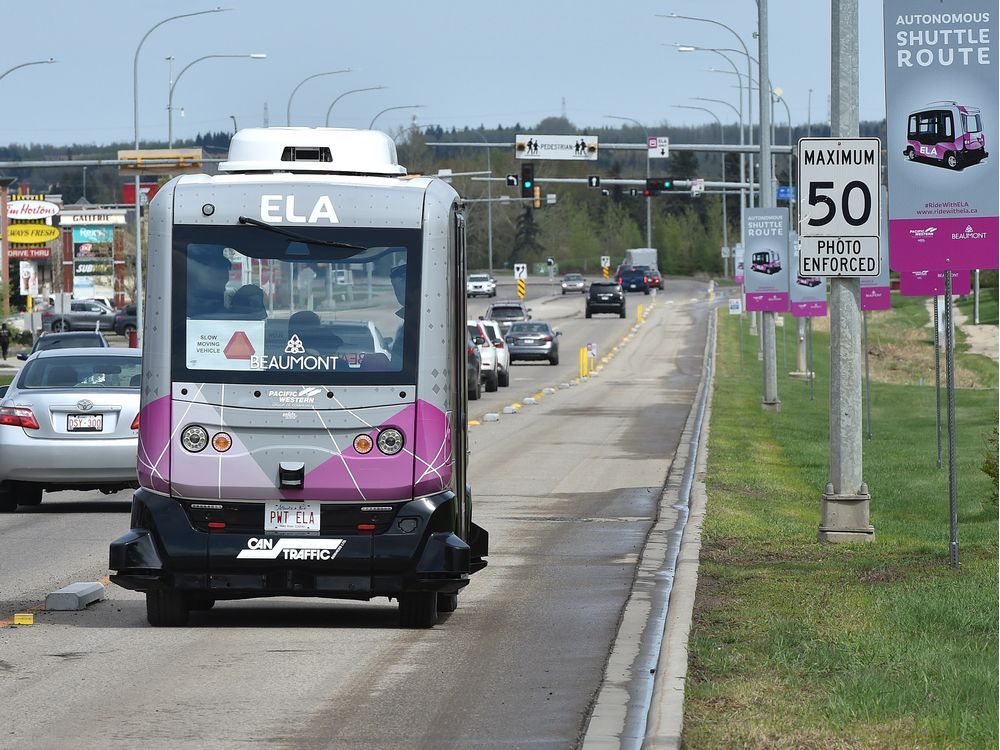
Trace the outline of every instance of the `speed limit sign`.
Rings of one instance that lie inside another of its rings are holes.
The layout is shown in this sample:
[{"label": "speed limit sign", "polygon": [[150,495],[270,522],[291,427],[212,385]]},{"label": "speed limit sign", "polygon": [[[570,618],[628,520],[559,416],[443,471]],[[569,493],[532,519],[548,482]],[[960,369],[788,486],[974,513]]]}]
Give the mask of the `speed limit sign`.
[{"label": "speed limit sign", "polygon": [[881,144],[878,138],[805,138],[798,141],[799,186],[801,193],[798,222],[800,242],[798,275],[806,277],[849,277],[878,276],[880,269],[879,238],[881,225],[880,208]]}]

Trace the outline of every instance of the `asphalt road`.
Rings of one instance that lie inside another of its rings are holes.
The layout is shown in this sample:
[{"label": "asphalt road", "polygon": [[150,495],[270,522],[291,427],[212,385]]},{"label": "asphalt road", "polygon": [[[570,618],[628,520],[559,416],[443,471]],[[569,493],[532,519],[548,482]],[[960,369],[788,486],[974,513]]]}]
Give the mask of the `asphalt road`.
[{"label": "asphalt road", "polygon": [[[188,747],[239,748],[255,745],[302,748],[574,747],[584,730],[662,486],[697,385],[709,311],[702,284],[670,280],[648,320],[595,379],[542,398],[539,404],[471,428],[475,518],[492,534],[489,564],[462,593],[458,610],[425,632],[397,628],[395,604],[286,599],[219,603],[211,613],[193,613],[190,628],[150,629],[140,595],[111,586],[108,600],[81,612],[38,612],[33,627],[0,627],[0,747]],[[107,573],[107,543],[128,527],[128,494],[59,493],[48,496],[40,507],[0,517],[0,622],[36,604],[49,591],[75,580],[97,580]],[[473,403],[473,414],[507,404],[576,375],[576,348],[590,339],[606,353],[628,333],[639,297],[630,296],[628,320],[582,317],[582,298],[531,299],[532,314],[559,327],[567,356],[559,366],[514,364],[512,385]]]}]

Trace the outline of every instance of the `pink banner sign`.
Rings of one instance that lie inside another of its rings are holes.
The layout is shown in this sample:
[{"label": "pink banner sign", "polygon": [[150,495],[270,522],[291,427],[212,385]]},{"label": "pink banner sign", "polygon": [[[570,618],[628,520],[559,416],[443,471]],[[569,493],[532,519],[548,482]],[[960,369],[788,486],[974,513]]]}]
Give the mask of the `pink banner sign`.
[{"label": "pink banner sign", "polygon": [[[936,296],[945,294],[944,271],[905,271],[900,273],[900,293],[905,296]],[[969,294],[971,290],[970,271],[952,271],[952,295],[957,296]]]}]

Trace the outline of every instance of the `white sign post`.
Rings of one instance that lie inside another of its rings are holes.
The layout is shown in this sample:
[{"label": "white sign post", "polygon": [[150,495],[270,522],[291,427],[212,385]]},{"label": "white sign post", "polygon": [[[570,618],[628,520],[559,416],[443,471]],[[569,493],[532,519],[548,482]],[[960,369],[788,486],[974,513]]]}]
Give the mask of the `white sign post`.
[{"label": "white sign post", "polygon": [[881,171],[881,146],[878,138],[803,138],[798,144],[799,183],[803,198],[799,203],[798,227],[801,242],[798,267],[799,275],[809,277],[845,277],[878,276],[880,269],[879,245],[881,228],[879,190]]},{"label": "white sign post", "polygon": [[652,159],[657,158],[662,159],[669,158],[669,137],[650,136],[647,140],[648,155],[648,159]]},{"label": "white sign post", "polygon": [[514,274],[515,280],[527,280],[527,264],[521,263],[514,263]]}]

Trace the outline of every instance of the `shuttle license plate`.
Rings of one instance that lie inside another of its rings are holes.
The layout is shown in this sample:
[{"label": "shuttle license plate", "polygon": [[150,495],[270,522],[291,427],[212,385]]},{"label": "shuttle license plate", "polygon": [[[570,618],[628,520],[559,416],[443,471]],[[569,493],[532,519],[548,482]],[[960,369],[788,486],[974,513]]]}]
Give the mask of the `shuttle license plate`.
[{"label": "shuttle license plate", "polygon": [[69,414],[67,418],[67,431],[99,432],[103,430],[103,415],[99,414]]},{"label": "shuttle license plate", "polygon": [[282,502],[269,502],[265,504],[264,515],[264,530],[274,532],[320,532],[320,503],[280,501]]}]

